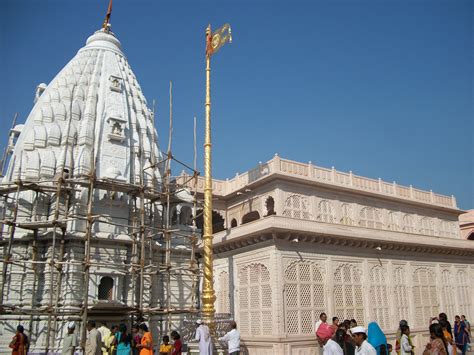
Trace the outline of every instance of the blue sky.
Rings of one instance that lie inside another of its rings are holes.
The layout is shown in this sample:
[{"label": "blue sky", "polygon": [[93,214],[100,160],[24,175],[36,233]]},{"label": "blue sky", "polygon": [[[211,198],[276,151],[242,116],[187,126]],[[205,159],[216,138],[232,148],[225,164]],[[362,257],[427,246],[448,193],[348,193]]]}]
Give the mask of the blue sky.
[{"label": "blue sky", "polygon": [[[231,23],[234,41],[214,56],[212,65],[213,173],[216,178],[231,177],[273,157],[276,152],[282,157],[345,171],[352,170],[355,174],[392,181],[457,197],[459,207],[466,209],[474,208],[473,37],[473,2],[468,0],[446,1],[427,0],[313,1],[133,1],[115,0],[111,22],[116,34],[149,102],[157,100],[157,125],[162,147],[167,145],[169,80],[173,80],[174,154],[180,159],[191,163],[193,155],[193,115],[198,117],[198,142],[200,169],[202,160],[205,74],[204,69],[204,29],[209,22],[216,28],[226,22]],[[87,37],[100,27],[109,1],[0,0],[0,115],[2,152],[14,112],[20,113],[19,123],[24,121],[31,110],[35,87],[40,82],[48,83],[85,43]]]}]

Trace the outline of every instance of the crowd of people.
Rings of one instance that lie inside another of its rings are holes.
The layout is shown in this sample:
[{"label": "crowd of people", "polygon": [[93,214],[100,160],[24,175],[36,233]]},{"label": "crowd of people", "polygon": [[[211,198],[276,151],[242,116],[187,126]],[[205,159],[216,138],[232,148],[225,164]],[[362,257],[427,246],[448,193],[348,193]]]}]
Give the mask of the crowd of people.
[{"label": "crowd of people", "polygon": [[[76,326],[74,322],[67,323],[67,333],[63,340],[62,355],[73,355],[78,348],[82,347],[85,355],[181,355],[183,351],[183,345],[180,334],[174,330],[168,335],[163,335],[161,344],[155,347],[151,333],[148,328],[147,324],[143,322],[132,326],[131,332],[128,332],[126,324],[113,325],[109,328],[104,321],[98,329],[95,321],[89,320],[86,325],[87,331],[87,337],[84,344],[79,344],[78,336],[76,334]],[[213,349],[209,327],[201,320],[197,320],[195,338],[199,345],[199,350],[201,355],[212,355]],[[240,334],[237,328],[237,323],[233,320],[230,324],[231,330],[218,340],[228,345],[229,355],[240,355]],[[12,351],[12,355],[25,355],[28,353],[29,341],[24,331],[23,325],[18,325],[17,331],[10,344]]]},{"label": "crowd of people", "polygon": [[[87,323],[87,338],[84,349],[85,355],[155,355],[157,350],[159,355],[182,355],[183,347],[180,334],[176,331],[172,331],[169,335],[162,336],[162,342],[157,348],[155,346],[152,335],[146,323],[143,322],[132,326],[130,334],[125,324],[120,324],[119,326],[113,325],[109,329],[105,323],[102,323],[100,327],[96,329],[96,323],[92,320]],[[73,354],[74,348],[69,353],[69,349],[63,349],[63,354],[68,355]],[[172,344],[170,341],[171,336]]]},{"label": "crowd of people", "polygon": [[[414,355],[415,349],[410,333],[410,328],[406,320],[400,320],[396,336],[395,348],[387,342],[385,334],[376,322],[369,323],[367,328],[358,325],[355,319],[339,321],[338,317],[333,317],[331,323],[328,322],[326,313],[321,313],[319,319],[314,326],[317,340],[324,355]],[[151,333],[144,322],[134,325],[129,333],[125,324],[113,325],[109,328],[103,322],[98,329],[94,320],[89,320],[87,324],[87,338],[83,347],[85,355],[167,355],[181,355],[183,351],[183,345],[180,334],[176,331],[162,337],[162,342],[159,346],[155,347]],[[445,313],[441,313],[436,317],[431,317],[429,324],[430,341],[424,346],[423,355],[466,355],[471,339],[471,325],[464,315],[460,316],[456,315],[452,326]],[[199,351],[201,355],[212,355],[213,349],[209,327],[202,320],[196,320],[196,328],[195,339],[199,344]],[[237,328],[237,323],[233,320],[230,324],[231,330],[218,340],[226,344],[230,355],[240,355],[240,334]],[[17,331],[10,344],[12,355],[27,355],[29,346],[29,341],[23,326],[19,324]],[[64,337],[62,355],[73,355],[80,345],[75,330],[75,322],[68,322],[67,327],[67,333]]]},{"label": "crowd of people", "polygon": [[[383,331],[376,322],[370,322],[367,328],[358,325],[355,319],[341,321],[336,317],[332,317],[332,323],[328,323],[326,313],[321,313],[320,318],[315,325],[316,338],[324,355],[396,355],[412,355],[416,352],[410,333],[410,328],[406,320],[401,320],[397,331],[395,349],[392,344],[387,343],[387,339]],[[471,338],[471,327],[465,316],[455,316],[454,327],[452,327],[445,313],[441,313],[436,317],[431,317],[429,326],[430,340],[425,346],[422,355],[466,355]]]}]

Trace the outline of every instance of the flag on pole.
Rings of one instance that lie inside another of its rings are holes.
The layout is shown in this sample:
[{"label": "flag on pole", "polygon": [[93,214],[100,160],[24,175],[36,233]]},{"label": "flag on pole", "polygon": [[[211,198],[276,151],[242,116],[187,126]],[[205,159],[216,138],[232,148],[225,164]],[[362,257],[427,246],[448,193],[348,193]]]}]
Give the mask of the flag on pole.
[{"label": "flag on pole", "polygon": [[217,52],[222,46],[228,42],[232,43],[231,28],[229,24],[225,24],[220,28],[212,33],[210,31],[210,27],[208,27],[206,49],[206,55],[209,57]]},{"label": "flag on pole", "polygon": [[105,19],[103,24],[103,28],[106,29],[107,29],[108,25],[109,24],[112,11],[112,0],[110,0],[109,3]]}]

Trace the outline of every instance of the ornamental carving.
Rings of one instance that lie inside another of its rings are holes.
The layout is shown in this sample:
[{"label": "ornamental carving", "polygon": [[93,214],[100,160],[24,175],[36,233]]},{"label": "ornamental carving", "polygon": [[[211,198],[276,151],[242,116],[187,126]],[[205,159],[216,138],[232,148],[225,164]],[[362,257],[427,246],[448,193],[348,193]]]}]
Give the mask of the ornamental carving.
[{"label": "ornamental carving", "polygon": [[108,137],[110,141],[120,142],[124,142],[125,136],[126,120],[119,116],[112,116],[107,119],[109,132]]},{"label": "ornamental carving", "polygon": [[118,77],[120,76],[111,75],[109,78],[109,86],[111,90],[117,92],[121,92],[122,90],[122,78]]}]

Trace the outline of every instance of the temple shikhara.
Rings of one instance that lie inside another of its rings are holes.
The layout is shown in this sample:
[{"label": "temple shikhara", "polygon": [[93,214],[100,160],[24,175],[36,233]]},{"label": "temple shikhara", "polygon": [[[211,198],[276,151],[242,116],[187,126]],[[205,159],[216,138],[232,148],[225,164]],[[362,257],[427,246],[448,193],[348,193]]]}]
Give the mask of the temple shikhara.
[{"label": "temple shikhara", "polygon": [[[89,319],[130,325],[142,317],[149,325],[157,344],[163,335],[175,329],[185,333],[186,323],[200,312],[203,280],[202,242],[204,181],[192,168],[174,177],[171,173],[172,155],[160,150],[154,115],[115,35],[107,26],[88,37],[87,42],[50,83],[37,86],[33,109],[24,123],[11,128],[7,150],[8,163],[0,188],[2,275],[0,301],[0,353],[5,354],[18,324],[23,324],[31,342],[31,354],[60,353],[67,322],[76,321],[79,337],[85,336],[84,322]],[[427,328],[430,317],[444,311],[451,320],[458,313],[474,319],[474,242],[461,235],[459,223],[460,210],[454,197],[313,165],[284,159],[278,156],[228,180],[213,179],[213,273],[216,313],[236,320],[242,337],[242,347],[248,354],[283,355],[319,354],[313,327],[321,312],[344,319],[355,318],[361,326],[375,319],[393,342],[400,318],[408,320],[415,345],[421,350],[429,338]]]},{"label": "temple shikhara", "polygon": [[5,353],[18,322],[23,324],[31,339],[31,352],[58,351],[65,328],[65,320],[72,320],[81,325],[81,333],[85,334],[84,320],[89,319],[105,320],[111,323],[144,316],[155,328],[168,329],[174,325],[174,320],[194,311],[197,304],[198,270],[194,252],[197,240],[192,220],[192,210],[196,208],[189,191],[173,182],[169,172],[170,161],[159,150],[153,114],[121,49],[121,44],[112,32],[102,29],[89,37],[86,44],[49,84],[38,85],[34,106],[25,123],[16,125],[11,131],[8,149],[11,155],[0,189],[2,196],[2,244],[1,325],[0,353]]}]

